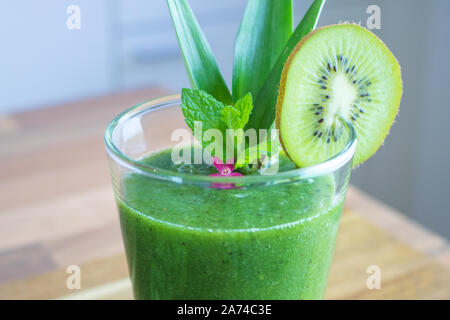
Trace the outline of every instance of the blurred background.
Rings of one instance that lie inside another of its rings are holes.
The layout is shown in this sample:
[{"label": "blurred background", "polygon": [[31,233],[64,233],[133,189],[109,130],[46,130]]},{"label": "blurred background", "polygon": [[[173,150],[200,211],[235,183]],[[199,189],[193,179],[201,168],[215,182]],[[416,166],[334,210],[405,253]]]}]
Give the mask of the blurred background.
[{"label": "blurred background", "polygon": [[[113,117],[131,106],[156,97],[177,93],[189,84],[165,0],[3,0],[0,4],[0,299],[52,299],[56,298],[113,299],[132,298],[131,287],[111,184],[103,138],[104,130]],[[327,0],[318,25],[333,24],[346,21],[368,27],[384,41],[400,61],[404,83],[404,92],[399,115],[383,147],[369,160],[354,171],[348,193],[325,298],[335,299],[448,299],[450,295],[450,246],[446,240],[450,238],[450,132],[447,121],[450,117],[449,60],[450,0]],[[247,0],[189,0],[230,87],[234,40]],[[380,266],[383,276],[382,290],[368,290],[366,267],[372,265]],[[71,275],[69,266],[82,269],[82,290],[73,290],[68,280]],[[296,25],[313,0],[294,0]],[[379,9],[379,21],[373,21]]]},{"label": "blurred background", "polygon": [[[8,126],[8,116],[50,106],[65,105],[69,102],[140,88],[158,87],[172,94],[189,85],[165,0],[55,0],[37,1],[13,0],[0,3],[0,125]],[[450,238],[450,207],[447,202],[450,195],[450,130],[447,122],[450,117],[450,95],[448,74],[450,67],[448,35],[450,31],[450,0],[395,0],[376,1],[358,0],[328,0],[318,25],[332,24],[341,21],[353,21],[365,26],[370,15],[367,11],[369,5],[379,5],[381,28],[372,30],[386,43],[401,63],[404,82],[404,93],[398,118],[385,144],[377,154],[354,172],[351,183],[445,237]],[[211,45],[227,83],[231,81],[233,43],[246,2],[242,0],[215,1],[207,0],[190,0],[193,9]],[[81,29],[69,30],[65,24],[70,15],[66,11],[71,4],[80,7]],[[296,24],[309,5],[310,1],[295,0]]]}]

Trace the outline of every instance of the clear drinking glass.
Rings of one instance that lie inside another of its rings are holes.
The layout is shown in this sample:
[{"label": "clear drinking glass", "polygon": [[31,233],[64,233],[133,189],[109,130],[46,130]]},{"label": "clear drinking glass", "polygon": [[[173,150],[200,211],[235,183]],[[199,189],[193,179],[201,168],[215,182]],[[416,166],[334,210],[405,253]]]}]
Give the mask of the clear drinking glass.
[{"label": "clear drinking glass", "polygon": [[[273,175],[248,175],[240,177],[210,177],[206,175],[195,175],[196,168],[188,166],[173,166],[170,170],[169,151],[157,153],[175,147],[180,141],[173,141],[172,133],[177,129],[187,128],[180,107],[179,96],[171,96],[144,103],[129,109],[115,118],[106,129],[105,140],[108,153],[113,186],[118,208],[122,232],[135,299],[321,299],[324,294],[344,200],[351,171],[351,164],[356,144],[355,132],[351,124],[342,120],[348,136],[347,144],[341,152],[327,161],[311,167],[282,171]],[[211,187],[219,182],[236,184],[234,188],[226,189]],[[148,156],[156,153],[160,155],[152,160]]]}]

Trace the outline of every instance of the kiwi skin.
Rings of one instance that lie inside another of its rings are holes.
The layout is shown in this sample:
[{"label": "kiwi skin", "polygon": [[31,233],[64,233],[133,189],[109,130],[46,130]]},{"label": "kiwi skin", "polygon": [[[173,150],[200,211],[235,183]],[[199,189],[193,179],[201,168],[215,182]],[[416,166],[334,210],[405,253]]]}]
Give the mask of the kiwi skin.
[{"label": "kiwi skin", "polygon": [[[395,119],[398,112],[403,90],[401,75],[401,69],[398,61],[382,40],[378,38],[375,34],[357,24],[334,24],[332,25],[323,26],[312,31],[301,39],[291,52],[283,68],[280,81],[279,92],[277,100],[276,109],[275,124],[277,129],[280,130],[281,126],[281,115],[285,92],[287,77],[291,64],[296,55],[303,45],[306,42],[317,33],[324,29],[336,27],[352,27],[366,31],[382,45],[384,51],[395,61],[399,69],[395,71],[400,75],[400,82],[396,92],[397,93],[392,104],[397,109],[392,114],[392,116],[389,120],[389,125],[387,131],[380,135],[383,138],[378,143],[374,144],[374,148],[357,161],[353,161],[353,167],[356,167],[364,162],[372,156],[379,149],[388,133]],[[292,160],[293,160],[283,141],[281,133],[279,136],[280,143],[287,156]]]}]

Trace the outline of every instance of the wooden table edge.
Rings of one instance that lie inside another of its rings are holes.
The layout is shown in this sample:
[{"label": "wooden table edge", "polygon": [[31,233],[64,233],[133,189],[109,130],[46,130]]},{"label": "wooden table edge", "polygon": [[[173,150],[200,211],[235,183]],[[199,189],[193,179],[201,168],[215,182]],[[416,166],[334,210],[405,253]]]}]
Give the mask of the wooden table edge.
[{"label": "wooden table edge", "polygon": [[[393,208],[377,200],[354,186],[350,186],[347,196],[346,202],[346,209],[353,211],[363,217],[394,238],[410,246],[416,250],[424,253],[446,267],[450,269],[450,246],[447,240],[443,237],[421,225]],[[369,206],[371,210],[367,210]]]}]

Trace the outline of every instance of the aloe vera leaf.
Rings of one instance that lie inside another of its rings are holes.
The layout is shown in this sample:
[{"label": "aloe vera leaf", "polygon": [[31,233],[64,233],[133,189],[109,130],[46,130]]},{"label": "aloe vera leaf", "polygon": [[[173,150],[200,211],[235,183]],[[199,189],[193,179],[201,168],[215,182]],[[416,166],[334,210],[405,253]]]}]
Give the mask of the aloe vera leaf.
[{"label": "aloe vera leaf", "polygon": [[211,49],[187,1],[185,0],[167,0],[167,2],[184,60],[186,68],[191,84],[192,88],[204,90],[215,97],[218,100],[226,104],[231,104],[232,100],[231,95],[223,78]]},{"label": "aloe vera leaf", "polygon": [[234,55],[232,95],[235,102],[249,92],[255,97],[261,88],[291,35],[293,26],[292,0],[249,0],[244,13],[235,42]]},{"label": "aloe vera leaf", "polygon": [[285,47],[271,71],[262,88],[256,96],[253,110],[246,128],[253,128],[257,130],[262,129],[269,129],[275,118],[276,106],[282,70],[285,63],[293,49],[299,41],[316,27],[321,12],[326,0],[315,0],[310,7],[288,41]]}]

